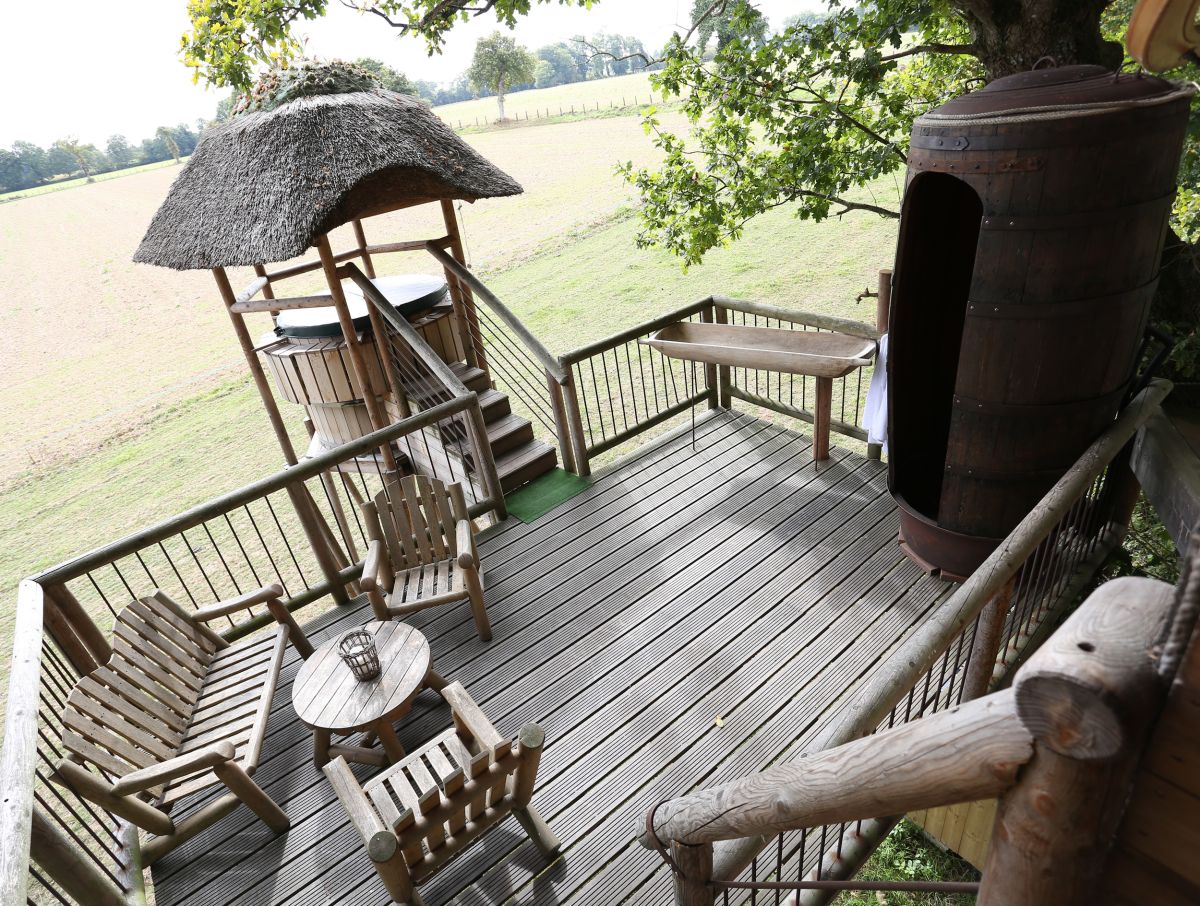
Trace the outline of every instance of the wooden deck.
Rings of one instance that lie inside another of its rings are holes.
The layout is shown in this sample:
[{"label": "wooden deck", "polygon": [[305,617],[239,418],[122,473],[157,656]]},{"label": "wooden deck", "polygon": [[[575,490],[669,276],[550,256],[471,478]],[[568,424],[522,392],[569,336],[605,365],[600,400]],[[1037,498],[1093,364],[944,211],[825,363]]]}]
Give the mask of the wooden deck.
[{"label": "wooden deck", "polygon": [[[463,683],[502,732],[515,733],[527,720],[540,722],[548,737],[534,802],[564,842],[564,855],[548,866],[509,820],[421,888],[427,904],[669,904],[669,876],[658,858],[633,841],[646,809],[663,798],[759,769],[779,758],[793,756],[839,712],[849,692],[948,593],[948,585],[925,577],[897,550],[896,517],[882,465],[837,449],[819,472],[811,462],[810,438],[746,416],[721,413],[704,419],[695,430],[653,445],[599,478],[593,487],[529,526],[509,520],[481,544],[493,642],[479,642],[467,606],[427,610],[412,621],[428,636],[438,671]],[[294,825],[277,839],[246,810],[236,812],[162,860],[153,871],[158,906],[381,905],[389,901],[322,774],[312,766],[310,736],[291,711],[288,692],[299,661],[291,654],[276,701],[257,779],[284,806]],[[449,724],[448,709],[427,691],[397,729],[406,746],[428,739]],[[362,602],[319,619],[309,627],[316,641],[370,618]]]}]

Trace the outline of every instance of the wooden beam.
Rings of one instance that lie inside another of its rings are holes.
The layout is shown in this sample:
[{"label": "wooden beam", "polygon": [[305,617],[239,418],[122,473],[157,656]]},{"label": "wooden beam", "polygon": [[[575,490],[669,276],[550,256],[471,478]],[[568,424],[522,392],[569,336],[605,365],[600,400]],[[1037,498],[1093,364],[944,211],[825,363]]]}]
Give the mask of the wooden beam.
[{"label": "wooden beam", "polygon": [[40,683],[43,623],[43,596],[41,586],[28,579],[19,584],[15,617],[5,713],[3,747],[0,757],[0,842],[0,904],[22,904],[26,903],[32,815],[34,802],[38,710]]},{"label": "wooden beam", "polygon": [[719,295],[712,295],[711,301],[722,307],[760,316],[818,328],[869,339],[877,340],[879,336],[877,329],[860,322],[815,313],[794,310],[756,301],[735,299]]},{"label": "wooden beam", "polygon": [[266,298],[259,300],[251,300],[235,303],[229,310],[240,315],[255,313],[269,313],[273,314],[280,311],[333,306],[332,296],[326,294],[311,295],[283,298]]},{"label": "wooden beam", "polygon": [[[374,428],[378,431],[388,426],[388,420],[380,404],[379,395],[387,391],[381,387],[378,394],[372,384],[355,327],[347,305],[333,253],[330,247],[327,235],[321,235],[316,242],[326,280],[342,330],[354,373]],[[398,471],[389,443],[380,447],[388,472]]]},{"label": "wooden beam", "polygon": [[994,797],[1014,783],[1019,767],[1031,758],[1033,750],[1031,733],[1017,720],[1013,693],[1008,690],[826,751],[805,753],[798,761],[777,765],[760,773],[670,801],[658,809],[653,828],[660,841],[694,844],[781,833],[788,830],[903,813],[912,810]]},{"label": "wooden beam", "polygon": [[1015,580],[1010,580],[985,606],[980,615],[968,660],[967,674],[964,680],[961,700],[970,701],[986,694],[994,674],[1006,617],[1010,607]]},{"label": "wooden beam", "polygon": [[[470,288],[461,281],[455,271],[446,266],[443,261],[443,268],[448,284],[455,315],[456,324],[465,353],[467,364],[489,372],[487,357],[474,300]],[[440,205],[449,243],[439,247],[448,253],[465,270],[467,263],[457,217],[452,200],[446,199]]]},{"label": "wooden beam", "polygon": [[[107,874],[74,843],[69,836],[38,807],[33,807],[31,818],[30,858],[75,902],[92,906],[128,906],[124,893]],[[20,865],[19,874],[26,875],[26,865]],[[5,904],[19,902],[14,900],[4,900]]]},{"label": "wooden beam", "polygon": [[214,268],[212,272],[234,328],[238,340],[286,462],[290,465],[297,464],[297,456],[276,402],[242,316],[233,311],[233,307],[238,301],[234,294],[224,268]]}]

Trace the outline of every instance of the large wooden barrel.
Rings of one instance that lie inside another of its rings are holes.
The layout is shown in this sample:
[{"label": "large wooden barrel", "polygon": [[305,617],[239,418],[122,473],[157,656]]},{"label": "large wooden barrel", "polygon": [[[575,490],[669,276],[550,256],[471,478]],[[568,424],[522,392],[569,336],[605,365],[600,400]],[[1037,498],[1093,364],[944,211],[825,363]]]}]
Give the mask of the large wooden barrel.
[{"label": "large wooden barrel", "polygon": [[902,540],[920,562],[954,576],[969,575],[1112,420],[1130,386],[1156,280],[1192,91],[1160,79],[1132,74],[1118,76],[1097,66],[1074,66],[1029,72],[997,80],[918,119],[913,128],[890,315],[889,422],[890,487],[902,507]]}]

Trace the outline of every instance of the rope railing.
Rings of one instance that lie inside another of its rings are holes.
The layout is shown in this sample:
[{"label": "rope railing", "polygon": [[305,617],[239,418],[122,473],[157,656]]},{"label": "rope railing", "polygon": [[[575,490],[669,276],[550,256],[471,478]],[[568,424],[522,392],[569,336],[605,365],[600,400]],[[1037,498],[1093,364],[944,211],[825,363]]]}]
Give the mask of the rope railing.
[{"label": "rope railing", "polygon": [[[844,717],[820,738],[803,742],[803,752],[825,751],[882,730],[898,727],[972,700],[1003,683],[1044,638],[1059,615],[1077,599],[1123,534],[1131,479],[1123,458],[1134,435],[1170,390],[1170,383],[1156,380],[1144,389],[988,558],[860,687],[843,713]],[[812,827],[797,827],[772,836],[733,836],[716,840],[708,856],[697,856],[676,885],[692,892],[686,903],[746,902],[735,898],[749,891],[750,903],[759,892],[795,891],[804,906],[823,903],[853,875],[899,818],[895,816]],[[711,828],[679,823],[701,791],[658,806],[643,843],[654,848],[689,844],[697,850],[695,834],[711,840]],[[740,812],[758,795],[757,774],[721,786],[723,807]],[[797,745],[779,755],[776,764],[787,763],[802,754]],[[864,883],[859,889],[884,889]]]}]

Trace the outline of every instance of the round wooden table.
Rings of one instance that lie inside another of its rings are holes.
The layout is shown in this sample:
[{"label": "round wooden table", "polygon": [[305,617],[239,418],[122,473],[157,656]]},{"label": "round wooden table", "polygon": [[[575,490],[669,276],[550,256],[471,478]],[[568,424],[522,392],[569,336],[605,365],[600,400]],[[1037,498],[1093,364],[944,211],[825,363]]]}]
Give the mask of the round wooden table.
[{"label": "round wooden table", "polygon": [[[408,712],[416,695],[425,686],[439,691],[447,684],[432,668],[428,642],[421,632],[404,623],[374,621],[361,627],[374,635],[381,668],[380,676],[368,681],[357,680],[337,650],[340,635],[316,648],[300,669],[292,688],[292,703],[298,717],[314,733],[314,761],[319,768],[339,754],[349,760],[378,765],[396,762],[404,757],[405,751],[396,734],[393,722]],[[331,744],[332,734],[345,735],[360,731],[367,733],[366,743],[377,737],[384,752],[366,745]]]}]

